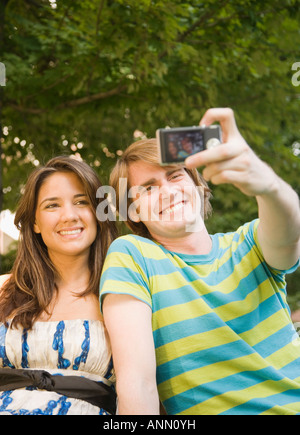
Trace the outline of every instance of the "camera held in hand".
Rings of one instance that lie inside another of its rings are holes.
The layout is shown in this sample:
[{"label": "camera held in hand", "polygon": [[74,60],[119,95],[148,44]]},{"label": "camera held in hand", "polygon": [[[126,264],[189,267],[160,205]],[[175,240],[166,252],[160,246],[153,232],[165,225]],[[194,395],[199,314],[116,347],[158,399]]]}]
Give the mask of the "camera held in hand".
[{"label": "camera held in hand", "polygon": [[156,135],[159,149],[160,163],[162,165],[179,164],[184,164],[186,158],[192,155],[207,149],[212,148],[221,144],[221,129],[219,125],[213,125],[208,127],[204,126],[196,127],[170,128],[160,129],[157,130]]}]

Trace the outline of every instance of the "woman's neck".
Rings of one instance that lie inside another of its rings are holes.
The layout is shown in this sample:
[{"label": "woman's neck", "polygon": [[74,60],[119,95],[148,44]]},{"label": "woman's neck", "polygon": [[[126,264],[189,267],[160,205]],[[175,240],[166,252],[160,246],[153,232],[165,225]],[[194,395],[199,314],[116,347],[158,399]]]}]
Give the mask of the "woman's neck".
[{"label": "woman's neck", "polygon": [[90,276],[90,271],[88,265],[88,256],[84,255],[75,257],[73,256],[61,256],[57,254],[53,255],[49,255],[54,266],[58,273],[57,284],[59,292],[64,291],[72,291],[72,293],[80,293],[84,291],[87,287],[89,282]]}]

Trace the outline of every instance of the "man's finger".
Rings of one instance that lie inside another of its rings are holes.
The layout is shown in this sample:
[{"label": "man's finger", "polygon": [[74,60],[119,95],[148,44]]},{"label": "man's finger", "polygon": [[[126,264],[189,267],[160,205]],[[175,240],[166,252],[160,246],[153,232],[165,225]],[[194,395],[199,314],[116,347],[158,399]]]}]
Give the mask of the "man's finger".
[{"label": "man's finger", "polygon": [[227,142],[231,136],[237,133],[238,131],[233,110],[229,108],[213,108],[208,110],[200,121],[200,125],[206,125],[208,126],[215,122],[219,122],[221,126],[223,135],[223,142]]},{"label": "man's finger", "polygon": [[185,164],[188,169],[197,168],[195,167],[205,166],[209,164],[228,160],[237,157],[241,152],[241,148],[240,144],[236,142],[236,143],[227,144],[223,144],[211,149],[203,151],[191,156],[186,159]]}]

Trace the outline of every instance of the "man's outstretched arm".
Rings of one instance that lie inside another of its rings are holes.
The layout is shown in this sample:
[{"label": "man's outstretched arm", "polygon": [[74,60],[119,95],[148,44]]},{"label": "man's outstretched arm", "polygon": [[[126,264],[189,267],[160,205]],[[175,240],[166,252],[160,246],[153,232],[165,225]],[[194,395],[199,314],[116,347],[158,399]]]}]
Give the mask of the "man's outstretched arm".
[{"label": "man's outstretched arm", "polygon": [[258,203],[260,223],[258,229],[258,237],[265,260],[272,267],[283,270],[288,269],[295,265],[300,256],[300,208],[298,194],[275,173],[272,168],[260,159],[247,144],[237,128],[233,111],[226,108],[209,109],[199,123],[209,125],[217,121],[221,124],[223,135],[223,144],[218,147],[201,152],[187,159],[186,166],[190,168],[204,166],[203,177],[214,184],[233,184],[245,194],[256,197]]}]

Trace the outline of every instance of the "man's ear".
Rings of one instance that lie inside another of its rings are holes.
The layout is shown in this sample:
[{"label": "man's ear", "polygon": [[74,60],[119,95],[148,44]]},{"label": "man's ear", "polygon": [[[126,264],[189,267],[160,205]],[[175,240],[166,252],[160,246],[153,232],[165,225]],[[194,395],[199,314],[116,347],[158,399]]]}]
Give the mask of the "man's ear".
[{"label": "man's ear", "polygon": [[129,219],[135,223],[140,223],[141,221],[139,211],[136,207],[134,203],[133,203],[129,206],[128,211],[128,215]]},{"label": "man's ear", "polygon": [[128,190],[128,198],[130,198],[130,204],[128,208],[128,217],[131,221],[135,223],[139,223],[141,222],[140,213],[140,198],[141,196],[140,189],[138,186],[134,186]]}]

